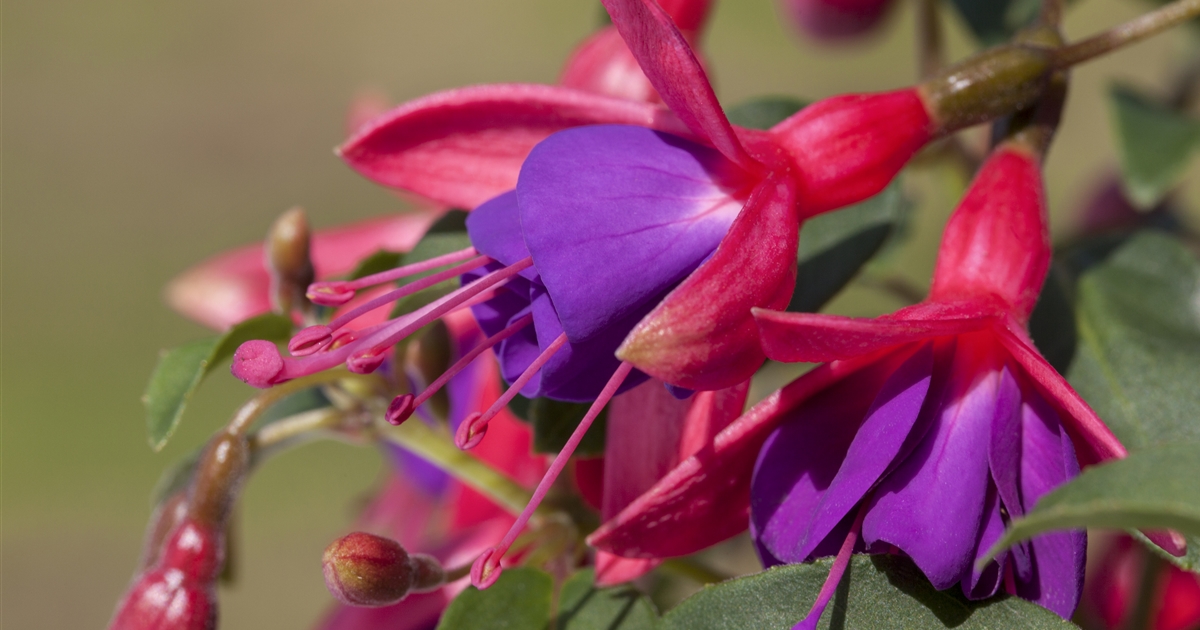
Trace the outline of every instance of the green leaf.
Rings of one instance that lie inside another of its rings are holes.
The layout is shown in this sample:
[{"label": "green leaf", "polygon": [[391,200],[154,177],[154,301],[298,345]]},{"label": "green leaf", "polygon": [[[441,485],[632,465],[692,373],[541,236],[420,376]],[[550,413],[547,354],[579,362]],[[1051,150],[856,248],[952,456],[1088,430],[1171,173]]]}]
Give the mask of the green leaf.
[{"label": "green leaf", "polygon": [[1177,239],[1158,232],[1146,231],[1132,237],[1103,262],[1082,275],[1078,286],[1077,317],[1080,340],[1076,356],[1068,375],[1072,385],[1084,397],[1128,449],[1133,450],[1160,444],[1200,441],[1200,426],[1196,410],[1200,408],[1200,305],[1200,265]]},{"label": "green leaf", "polygon": [[553,584],[549,574],[530,568],[511,568],[504,571],[500,578],[489,588],[481,591],[472,586],[461,592],[447,607],[438,625],[438,630],[540,630],[549,624]]},{"label": "green leaf", "polygon": [[796,288],[787,310],[797,312],[816,312],[850,282],[866,262],[878,253],[890,237],[902,224],[910,206],[898,178],[879,194],[855,205],[808,220],[801,227],[799,240]]},{"label": "green leaf", "polygon": [[[899,629],[909,630],[952,627],[961,630],[1016,628],[1035,630],[1072,628],[1076,627],[1043,608],[1018,598],[997,598],[981,601],[967,601],[957,588],[938,592],[909,560],[896,556],[854,556],[833,598],[823,615],[819,628],[870,628],[874,630]],[[664,615],[661,626],[665,630],[787,630],[804,618],[815,599],[831,568],[831,558],[812,563],[776,567],[759,574],[707,587]]]},{"label": "green leaf", "polygon": [[[572,433],[576,429],[590,407],[592,403],[574,403],[558,401],[545,398],[536,398],[531,401],[528,410],[528,418],[533,430],[533,450],[537,453],[557,453],[562,450]],[[603,454],[605,445],[607,409],[603,409],[584,435],[574,453],[579,456],[597,456]]]},{"label": "green leaf", "polygon": [[358,265],[348,277],[349,280],[354,280],[385,271],[398,267],[404,256],[403,253],[384,250],[380,250],[359,261]]},{"label": "green leaf", "polygon": [[1128,530],[1129,534],[1146,546],[1159,557],[1182,569],[1196,573],[1200,573],[1200,536],[1188,535],[1183,535],[1187,544],[1187,550],[1184,556],[1177,557],[1167,552],[1151,541],[1143,534],[1136,530]]},{"label": "green leaf", "polygon": [[754,129],[765,130],[770,128],[807,106],[810,102],[787,96],[765,96],[756,98],[740,104],[732,108],[727,112],[727,116],[731,123],[743,127]]},{"label": "green leaf", "polygon": [[251,339],[282,341],[290,336],[292,327],[290,319],[276,314],[265,314],[247,320],[236,325],[223,335],[213,338],[198,340],[163,352],[142,398],[147,412],[148,436],[151,448],[156,451],[161,450],[178,425],[186,405],[204,377],[216,366],[233,355],[239,345]]},{"label": "green leaf", "polygon": [[977,40],[984,46],[992,46],[1009,40],[1020,29],[1031,22],[1037,15],[1040,8],[1040,0],[951,0],[953,4]]},{"label": "green leaf", "polygon": [[[434,223],[414,248],[403,257],[403,264],[408,265],[464,249],[472,245],[465,229],[466,212],[459,210],[451,210]],[[450,279],[418,292],[399,301],[393,311],[393,316],[414,311],[447,294],[460,286],[459,279]],[[402,285],[436,273],[439,269],[410,276],[399,281]]]},{"label": "green leaf", "polygon": [[560,591],[557,622],[554,627],[558,630],[651,630],[657,627],[658,616],[649,599],[632,587],[624,586],[615,588],[597,589],[594,585],[594,570],[586,569],[576,573],[567,580]]},{"label": "green leaf", "polygon": [[1055,260],[1052,265],[1029,321],[1029,331],[1034,344],[1051,365],[1061,374],[1066,374],[1076,353],[1078,342],[1075,307],[1070,296],[1071,277],[1069,272],[1061,262]]},{"label": "green leaf", "polygon": [[1126,191],[1131,201],[1140,208],[1149,209],[1155,206],[1178,182],[1200,143],[1200,122],[1184,113],[1154,101],[1128,87],[1116,85],[1109,90],[1114,120],[1118,155]]},{"label": "green leaf", "polygon": [[1146,449],[1133,453],[1124,459],[1111,461],[1086,469],[1075,479],[1043,496],[1029,513],[1013,522],[1004,536],[989,552],[989,557],[1013,544],[1050,530],[1090,527],[1153,529],[1171,529],[1194,536],[1200,535],[1200,472],[1200,443],[1185,443]]}]

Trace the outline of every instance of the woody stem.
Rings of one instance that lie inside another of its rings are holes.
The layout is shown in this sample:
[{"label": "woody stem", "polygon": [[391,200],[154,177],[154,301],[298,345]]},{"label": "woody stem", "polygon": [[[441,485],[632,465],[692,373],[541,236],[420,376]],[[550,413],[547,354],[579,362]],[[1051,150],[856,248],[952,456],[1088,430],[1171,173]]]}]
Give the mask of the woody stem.
[{"label": "woody stem", "polygon": [[1177,0],[1171,3],[1097,35],[1062,47],[1055,51],[1055,68],[1062,70],[1149,37],[1195,17],[1200,16],[1200,0]]}]

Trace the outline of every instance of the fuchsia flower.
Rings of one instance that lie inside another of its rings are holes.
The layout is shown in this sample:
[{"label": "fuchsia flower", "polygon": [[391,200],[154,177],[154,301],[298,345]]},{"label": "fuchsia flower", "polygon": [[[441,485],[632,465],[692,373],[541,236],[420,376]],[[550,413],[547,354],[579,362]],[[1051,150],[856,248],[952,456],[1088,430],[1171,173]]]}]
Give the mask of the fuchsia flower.
[{"label": "fuchsia flower", "polygon": [[837,40],[861,35],[873,29],[882,19],[892,5],[892,0],[781,0],[781,9],[799,31],[816,38],[828,40]]},{"label": "fuchsia flower", "polygon": [[1003,588],[1067,616],[1075,609],[1082,581],[1083,533],[1048,534],[1006,552],[978,573],[973,564],[1001,534],[1006,519],[1025,513],[1041,494],[1075,474],[1079,466],[1125,455],[1123,447],[1088,406],[1035,350],[1024,329],[1050,261],[1039,159],[1020,145],[1006,144],[992,154],[947,226],[929,299],[923,303],[874,320],[756,310],[766,353],[778,361],[826,362],[756,406],[717,437],[713,449],[690,458],[588,540],[599,549],[631,557],[660,557],[694,552],[745,528],[747,515],[766,564],[838,554],[835,573],[808,622],[815,624],[851,551],[897,548],[910,556],[939,589],[961,582],[968,597],[986,597]]},{"label": "fuchsia flower", "polygon": [[[1081,607],[1081,615],[1096,622],[1096,627],[1111,630],[1139,626],[1131,617],[1139,612],[1149,614],[1147,630],[1193,630],[1200,626],[1200,576],[1163,562],[1153,562],[1151,551],[1124,533],[1108,541],[1107,547],[1094,567],[1089,567],[1087,585]],[[1138,602],[1146,583],[1150,583],[1151,603],[1149,610],[1138,611]]]}]

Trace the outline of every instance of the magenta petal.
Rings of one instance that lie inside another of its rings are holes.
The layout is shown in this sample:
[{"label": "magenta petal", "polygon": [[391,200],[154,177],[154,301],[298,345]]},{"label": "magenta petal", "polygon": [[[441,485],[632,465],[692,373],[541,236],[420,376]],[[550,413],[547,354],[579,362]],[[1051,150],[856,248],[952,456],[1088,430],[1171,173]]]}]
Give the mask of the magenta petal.
[{"label": "magenta petal", "polygon": [[517,188],[524,237],[544,284],[552,294],[559,317],[571,341],[585,341],[675,285],[704,261],[717,247],[741,209],[743,202],[732,195],[742,179],[718,152],[678,137],[636,126],[594,126],[559,132],[537,146],[523,165]]},{"label": "magenta petal", "polygon": [[670,17],[654,0],[603,0],[613,22],[646,75],[667,105],[695,134],[707,140],[729,159],[745,168],[754,168],[757,164],[746,152],[719,104],[702,66],[684,37],[675,26]]},{"label": "magenta petal", "polygon": [[[514,264],[530,256],[521,229],[520,214],[516,191],[514,190],[500,195],[481,205],[468,215],[466,222],[467,232],[472,245],[481,254],[491,257],[505,266]],[[521,275],[529,279],[537,279],[535,268],[531,267],[522,271]]]},{"label": "magenta petal", "polygon": [[957,582],[972,561],[989,479],[988,450],[997,397],[998,371],[980,372],[968,363],[970,348],[961,346],[955,358],[950,384],[934,417],[934,424],[915,450],[883,481],[875,492],[870,510],[864,523],[864,537],[868,542],[882,541],[895,545],[911,557],[936,588],[945,589]]},{"label": "magenta petal", "polygon": [[1016,380],[1006,365],[1000,372],[994,416],[991,431],[991,440],[988,453],[989,466],[1001,501],[1011,516],[1015,518],[1025,514],[1020,502],[1019,479],[1022,435],[1021,428],[1021,390]]},{"label": "magenta petal", "polygon": [[989,562],[981,569],[976,568],[975,561],[983,557],[1002,536],[1005,529],[1005,524],[1002,516],[1000,499],[994,484],[989,483],[985,500],[984,509],[971,560],[962,577],[962,591],[970,599],[986,599],[996,594],[1002,581],[1009,554],[1008,550],[1000,553],[995,559]]},{"label": "magenta petal", "polygon": [[760,309],[754,312],[764,351],[770,359],[786,362],[824,362],[859,356],[900,344],[977,330],[993,323],[995,319],[989,314],[964,317],[921,319],[904,317],[905,312],[878,318],[860,318],[810,313],[799,313]]}]

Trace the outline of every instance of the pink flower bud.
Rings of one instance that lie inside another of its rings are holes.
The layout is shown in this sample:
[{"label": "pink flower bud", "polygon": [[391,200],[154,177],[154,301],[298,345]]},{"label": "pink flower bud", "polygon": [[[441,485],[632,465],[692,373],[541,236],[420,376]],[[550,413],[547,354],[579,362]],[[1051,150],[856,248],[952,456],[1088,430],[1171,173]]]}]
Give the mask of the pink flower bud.
[{"label": "pink flower bud", "polygon": [[892,4],[891,0],[783,0],[781,7],[787,18],[803,33],[818,39],[833,40],[848,38],[868,32],[880,22]]},{"label": "pink flower bud", "polygon": [[393,604],[404,598],[412,588],[418,571],[402,546],[394,540],[362,532],[355,532],[335,541],[325,550],[323,558],[323,571],[327,588],[340,601],[350,606],[377,607]]},{"label": "pink flower bud", "polygon": [[199,583],[186,577],[183,572],[172,568],[163,567],[143,573],[119,605],[117,612],[109,626],[109,630],[212,630],[216,628],[217,616],[216,600],[213,586]]}]

